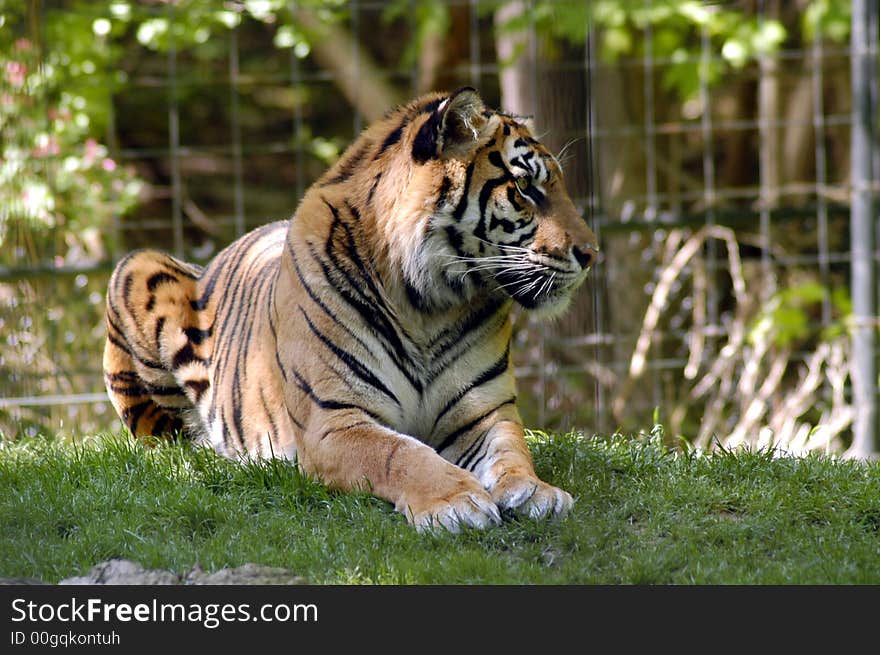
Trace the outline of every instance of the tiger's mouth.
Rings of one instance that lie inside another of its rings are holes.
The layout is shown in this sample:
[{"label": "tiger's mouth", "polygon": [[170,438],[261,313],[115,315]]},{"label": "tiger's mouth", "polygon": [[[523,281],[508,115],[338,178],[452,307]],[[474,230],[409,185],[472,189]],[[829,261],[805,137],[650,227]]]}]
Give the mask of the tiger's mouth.
[{"label": "tiger's mouth", "polygon": [[495,273],[494,277],[500,288],[515,301],[526,309],[550,315],[558,313],[566,308],[574,292],[587,277],[587,270],[576,272],[562,272],[556,269],[537,267],[524,270],[502,270]]}]

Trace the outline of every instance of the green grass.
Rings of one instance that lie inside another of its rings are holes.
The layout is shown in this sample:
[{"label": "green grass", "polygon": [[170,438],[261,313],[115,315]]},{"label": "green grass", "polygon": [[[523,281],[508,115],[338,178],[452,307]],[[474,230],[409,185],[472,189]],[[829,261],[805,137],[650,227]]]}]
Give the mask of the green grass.
[{"label": "green grass", "polygon": [[294,466],[278,461],[242,464],[224,460],[206,449],[173,444],[147,450],[121,437],[98,437],[76,443],[42,438],[0,442],[0,576],[35,577],[51,582],[86,572],[92,565],[112,557],[130,558],[149,568],[164,568],[184,573],[197,563],[206,571],[250,562],[285,567],[315,583],[515,584],[827,584],[880,583],[880,465],[820,458],[774,457],[770,452],[723,452],[705,455],[673,453],[652,438],[585,438],[575,435],[535,436],[531,443],[540,476],[571,491],[577,500],[572,515],[561,521],[508,520],[502,527],[483,532],[417,534],[387,503],[368,496],[334,493],[300,475]]}]

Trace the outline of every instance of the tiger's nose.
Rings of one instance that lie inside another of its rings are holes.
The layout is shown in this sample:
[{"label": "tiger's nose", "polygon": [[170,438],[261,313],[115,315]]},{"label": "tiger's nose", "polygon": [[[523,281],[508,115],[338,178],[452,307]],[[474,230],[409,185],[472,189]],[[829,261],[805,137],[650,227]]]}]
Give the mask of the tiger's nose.
[{"label": "tiger's nose", "polygon": [[573,246],[572,248],[574,256],[582,268],[583,269],[588,269],[594,265],[599,258],[599,254],[598,249],[592,246]]}]

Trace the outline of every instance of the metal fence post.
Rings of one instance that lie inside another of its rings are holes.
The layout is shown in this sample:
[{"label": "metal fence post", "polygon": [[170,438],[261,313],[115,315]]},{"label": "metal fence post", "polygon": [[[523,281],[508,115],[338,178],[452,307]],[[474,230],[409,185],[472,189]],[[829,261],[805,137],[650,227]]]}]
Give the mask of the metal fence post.
[{"label": "metal fence post", "polygon": [[871,43],[871,27],[878,19],[878,0],[854,0],[852,11],[851,50],[852,94],[853,100],[851,134],[851,263],[853,314],[852,342],[853,348],[853,389],[856,414],[854,425],[854,439],[849,454],[856,457],[876,457],[880,451],[880,432],[877,427],[877,352],[876,348],[877,312],[875,257],[875,223],[872,183],[874,179],[873,162],[873,151],[876,147],[874,129],[877,118],[877,107],[873,105],[871,87],[877,84],[876,43]]}]

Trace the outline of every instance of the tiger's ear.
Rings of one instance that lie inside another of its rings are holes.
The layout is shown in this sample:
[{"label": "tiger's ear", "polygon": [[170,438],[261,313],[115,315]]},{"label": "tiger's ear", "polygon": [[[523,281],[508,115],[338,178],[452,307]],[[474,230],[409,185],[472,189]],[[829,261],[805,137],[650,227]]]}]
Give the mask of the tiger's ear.
[{"label": "tiger's ear", "polygon": [[470,87],[463,87],[441,102],[420,129],[413,143],[413,158],[420,163],[442,156],[463,155],[476,146],[488,121],[485,112],[485,105],[476,90]]}]

